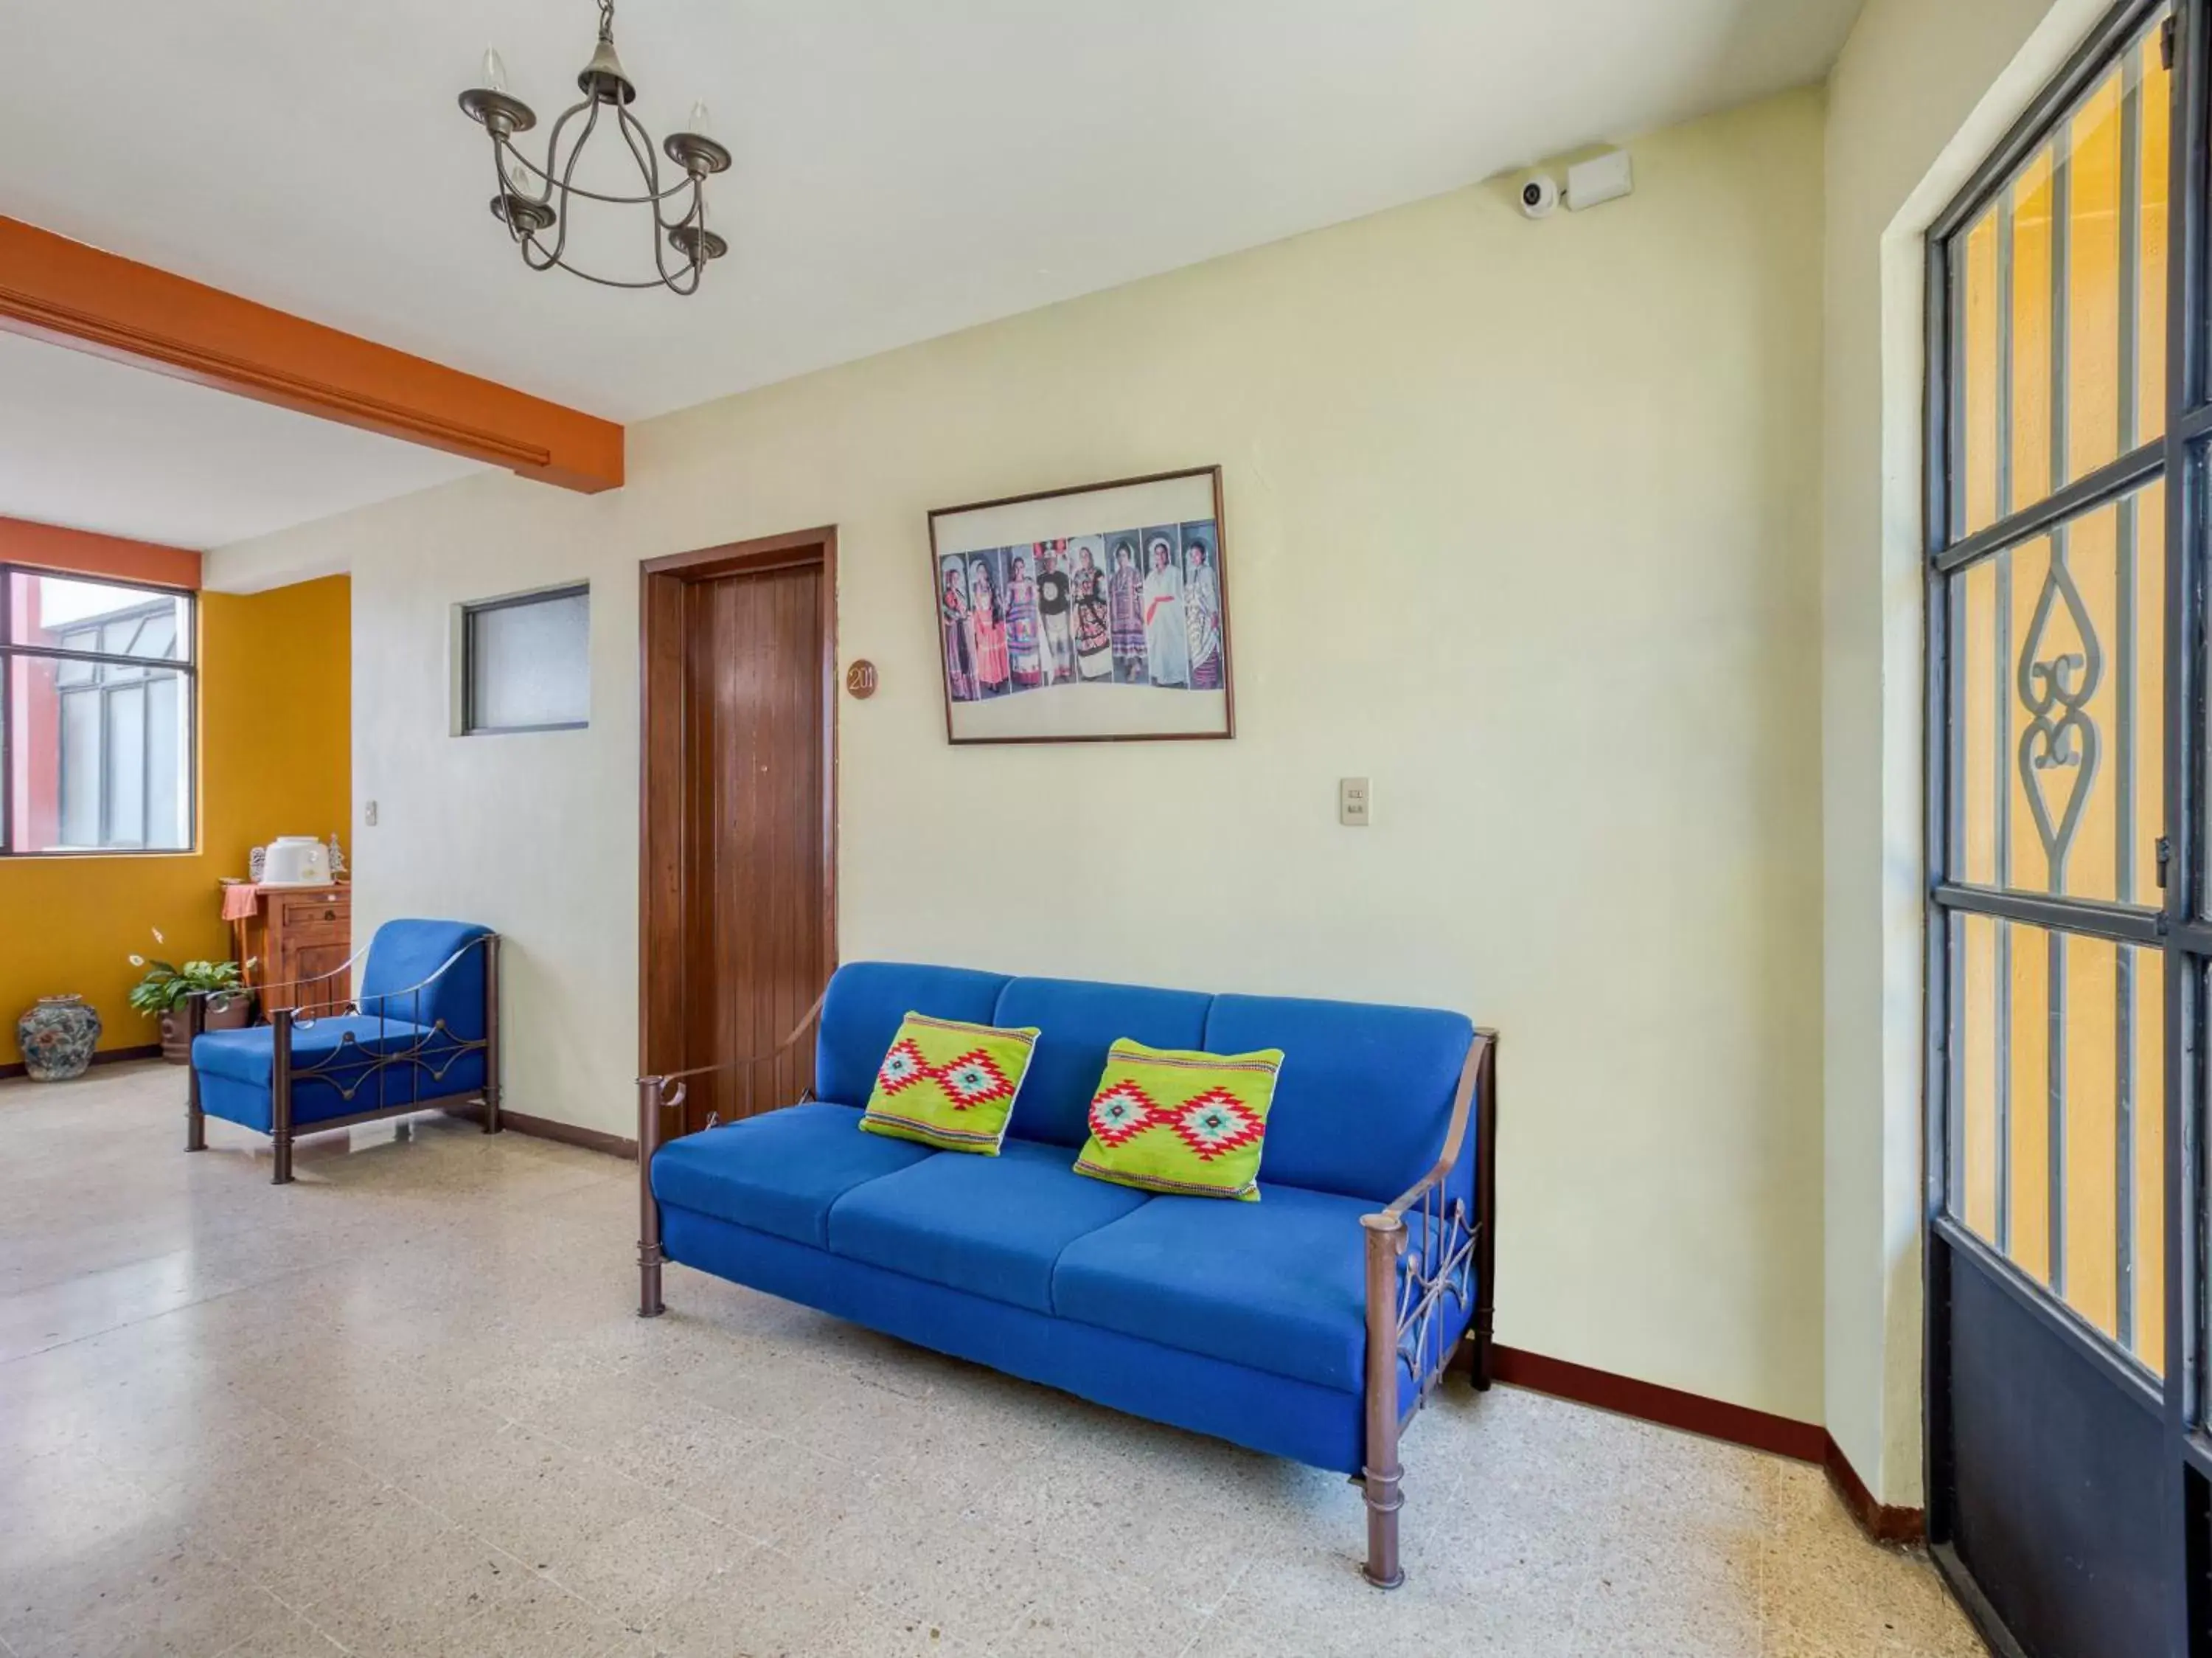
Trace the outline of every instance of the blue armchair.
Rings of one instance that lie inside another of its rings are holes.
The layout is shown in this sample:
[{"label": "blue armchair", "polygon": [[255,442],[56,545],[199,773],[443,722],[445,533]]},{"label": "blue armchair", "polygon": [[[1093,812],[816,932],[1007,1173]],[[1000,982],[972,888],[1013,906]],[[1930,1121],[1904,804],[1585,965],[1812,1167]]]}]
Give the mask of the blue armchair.
[{"label": "blue armchair", "polygon": [[[294,1137],[458,1103],[480,1104],[484,1132],[499,1131],[501,1082],[498,1002],[498,935],[480,925],[446,921],[398,919],[380,926],[365,953],[359,997],[331,1002],[326,992],[306,998],[301,991],[350,973],[360,955],[319,978],[259,989],[266,1024],[238,1031],[205,1032],[202,1003],[190,1003],[191,1067],[188,1088],[186,1151],[205,1149],[205,1117],[211,1115],[271,1137],[276,1185],[291,1181]],[[312,998],[313,1013],[300,1010]]]}]

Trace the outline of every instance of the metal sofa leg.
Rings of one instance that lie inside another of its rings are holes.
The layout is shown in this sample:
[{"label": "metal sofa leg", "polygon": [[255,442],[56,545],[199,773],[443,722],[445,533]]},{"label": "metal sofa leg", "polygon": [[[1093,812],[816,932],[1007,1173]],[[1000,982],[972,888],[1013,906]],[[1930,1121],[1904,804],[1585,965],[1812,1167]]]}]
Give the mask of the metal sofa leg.
[{"label": "metal sofa leg", "polygon": [[202,997],[195,996],[187,1000],[187,1120],[185,1152],[196,1152],[206,1149],[205,1119],[201,1102],[199,1079],[196,1064],[192,1063],[190,1051],[191,1044],[204,1027],[204,1003]]},{"label": "metal sofa leg", "polygon": [[499,1015],[499,937],[495,934],[484,940],[484,1015],[486,1078],[483,1096],[483,1132],[494,1135],[503,1131],[501,1112],[502,1085],[501,1064],[501,1049]]},{"label": "metal sofa leg", "polygon": [[1475,1392],[1487,1392],[1494,1381],[1494,1364],[1492,1333],[1488,1328],[1478,1330],[1474,1338],[1471,1383]]},{"label": "metal sofa leg", "polygon": [[1366,1231],[1367,1328],[1364,1493],[1368,1527],[1368,1556],[1362,1572],[1370,1583],[1379,1588],[1396,1588],[1406,1581],[1400,1557],[1399,1517],[1402,1505],[1398,1399],[1398,1259],[1407,1240],[1403,1221],[1380,1215],[1362,1217]]},{"label": "metal sofa leg", "polygon": [[274,1034],[271,1078],[271,1132],[274,1167],[272,1184],[290,1184],[293,1179],[293,1132],[291,1086],[291,1063],[293,1011],[288,1009],[276,1009],[272,1021]]},{"label": "metal sofa leg", "polygon": [[640,1277],[639,1316],[647,1318],[659,1316],[665,1310],[662,1293],[662,1268],[665,1258],[662,1247],[659,1208],[652,1189],[651,1166],[659,1143],[664,1105],[661,1078],[647,1077],[640,1079],[638,1134],[641,1229],[638,1253]]},{"label": "metal sofa leg", "polygon": [[1494,1033],[1480,1033],[1475,1100],[1477,1160],[1474,1270],[1477,1301],[1474,1319],[1473,1385],[1477,1392],[1487,1392],[1495,1375],[1492,1333],[1494,1327],[1496,1249],[1498,1220],[1496,1148],[1498,1117],[1496,1062],[1498,1042]]}]

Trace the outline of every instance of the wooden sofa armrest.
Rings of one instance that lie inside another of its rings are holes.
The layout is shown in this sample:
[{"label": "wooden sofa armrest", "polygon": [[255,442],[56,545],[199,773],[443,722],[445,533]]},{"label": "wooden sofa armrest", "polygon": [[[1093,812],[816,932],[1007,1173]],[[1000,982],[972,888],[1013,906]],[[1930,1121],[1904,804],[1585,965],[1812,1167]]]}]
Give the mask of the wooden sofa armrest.
[{"label": "wooden sofa armrest", "polygon": [[641,1279],[640,1316],[655,1317],[664,1310],[661,1290],[662,1247],[659,1210],[651,1186],[651,1164],[662,1140],[665,1112],[682,1106],[687,1096],[689,1081],[699,1076],[742,1070],[750,1075],[752,1067],[783,1058],[818,1020],[827,997],[827,986],[783,1040],[767,1052],[670,1073],[641,1076],[639,1082],[637,1154],[639,1168],[641,1231],[639,1250]]},{"label": "wooden sofa armrest", "polygon": [[[1398,1514],[1402,1504],[1399,1440],[1407,1414],[1400,1411],[1400,1371],[1407,1368],[1417,1386],[1413,1410],[1418,1410],[1441,1376],[1451,1355],[1444,1338],[1450,1310],[1473,1301],[1469,1327],[1474,1340],[1475,1386],[1488,1386],[1492,1316],[1495,1216],[1495,1032],[1479,1029],[1465,1058],[1440,1158],[1420,1180],[1382,1210],[1364,1216],[1366,1320],[1364,1486],[1369,1517],[1369,1551],[1364,1573],[1376,1587],[1395,1588],[1404,1581],[1399,1557]],[[1474,1214],[1463,1200],[1448,1200],[1445,1185],[1464,1151],[1471,1119],[1474,1121],[1478,1156]],[[1401,1265],[1409,1248],[1408,1215],[1419,1228],[1419,1246]]]}]

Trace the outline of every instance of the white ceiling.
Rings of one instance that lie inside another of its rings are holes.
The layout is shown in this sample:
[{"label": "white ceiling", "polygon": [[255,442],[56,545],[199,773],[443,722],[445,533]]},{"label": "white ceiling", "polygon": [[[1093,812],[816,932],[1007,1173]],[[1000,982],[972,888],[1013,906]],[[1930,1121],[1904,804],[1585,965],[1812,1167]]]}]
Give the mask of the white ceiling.
[{"label": "white ceiling", "polygon": [[0,332],[0,515],[193,548],[218,546],[427,487],[481,469],[473,462],[70,350]]},{"label": "white ceiling", "polygon": [[[0,212],[623,422],[630,421],[1439,192],[1521,163],[1817,78],[1833,58],[1860,0],[626,0],[617,34],[647,127],[662,134],[704,95],[737,164],[709,194],[710,219],[733,244],[698,298],[616,292],[524,270],[485,207],[491,191],[487,140],[454,105],[490,41],[546,125],[568,100],[596,26],[591,0],[57,0],[9,9],[9,95],[0,99]],[[642,264],[643,233],[616,248]]]}]

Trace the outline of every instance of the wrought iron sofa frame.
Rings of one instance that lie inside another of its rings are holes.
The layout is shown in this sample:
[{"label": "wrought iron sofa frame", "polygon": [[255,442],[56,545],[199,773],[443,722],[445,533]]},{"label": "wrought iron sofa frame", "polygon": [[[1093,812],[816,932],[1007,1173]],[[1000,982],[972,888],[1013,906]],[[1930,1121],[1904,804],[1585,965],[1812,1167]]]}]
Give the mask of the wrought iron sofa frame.
[{"label": "wrought iron sofa frame", "polygon": [[[1463,1064],[1440,1155],[1422,1179],[1379,1212],[1364,1216],[1366,1307],[1365,1455],[1362,1484],[1367,1514],[1368,1551],[1362,1574],[1376,1588],[1396,1588],[1406,1581],[1400,1551],[1402,1470],[1399,1452],[1404,1432],[1463,1348],[1474,1388],[1486,1392],[1493,1379],[1494,1271],[1496,1224],[1496,1030],[1478,1027]],[[820,1019],[827,988],[781,1043],[764,1054],[638,1079],[638,1161],[640,1184],[640,1317],[664,1313],[661,1215],[650,1180],[653,1155],[667,1137],[665,1115],[684,1105],[691,1079],[742,1070],[750,1105],[753,1068],[781,1059]],[[1471,1121],[1475,1130],[1474,1213],[1469,1216],[1463,1198],[1447,1201],[1446,1185],[1462,1153]],[[1464,1308],[1473,1295],[1473,1317],[1450,1351],[1444,1345],[1447,1301]],[[1398,1409],[1401,1369],[1416,1384],[1411,1406]],[[1424,1241],[1419,1252],[1409,1248],[1414,1234]]]},{"label": "wrought iron sofa frame", "polygon": [[[307,991],[337,981],[349,984],[353,970],[374,948],[374,940],[331,972],[280,984],[252,987],[273,1033],[270,1137],[273,1144],[273,1184],[292,1183],[294,1142],[299,1134],[316,1134],[434,1109],[476,1105],[486,1135],[501,1131],[501,1037],[499,1015],[499,935],[487,932],[465,942],[416,984],[368,997],[378,1004],[379,1038],[374,1048],[345,1032],[330,1054],[308,1067],[294,1065],[294,1034],[325,1018],[358,1014],[362,998],[315,999],[313,1012],[302,1012]],[[406,997],[412,1011],[420,1012],[422,994],[477,948],[483,952],[483,1037],[470,1040],[453,1034],[442,1018],[434,1020],[412,1045],[387,1051],[382,1038],[386,1024],[420,1026],[420,1021],[398,1019],[390,1010]],[[371,1078],[406,1067],[410,1096],[401,1102],[296,1125],[292,1119],[293,1091],[300,1082],[323,1082],[349,1101]],[[485,1056],[483,1088],[423,1095],[423,1077],[439,1083],[461,1058],[473,1052]],[[198,1066],[189,1066],[185,1147],[188,1153],[207,1149]],[[197,993],[186,1003],[191,1042],[205,1030],[204,993]]]}]

